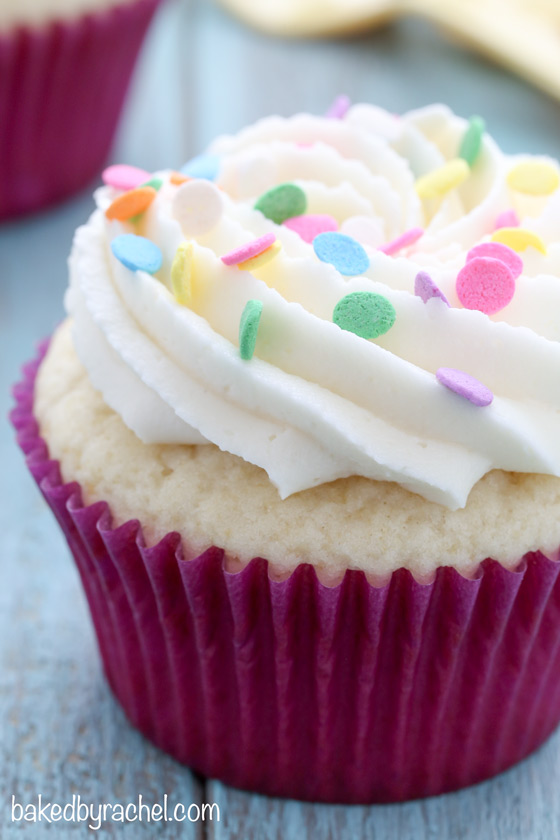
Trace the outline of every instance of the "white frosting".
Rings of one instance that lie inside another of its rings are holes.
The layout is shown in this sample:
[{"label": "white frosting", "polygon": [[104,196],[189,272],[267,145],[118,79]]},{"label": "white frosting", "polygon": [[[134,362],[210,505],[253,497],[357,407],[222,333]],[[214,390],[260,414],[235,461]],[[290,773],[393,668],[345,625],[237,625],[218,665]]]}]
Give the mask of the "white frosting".
[{"label": "white frosting", "polygon": [[[123,420],[146,443],[211,443],[265,469],[282,497],[350,474],[391,481],[453,509],[464,506],[472,486],[490,469],[560,474],[560,194],[521,206],[505,185],[511,163],[488,136],[469,180],[441,200],[421,203],[414,189],[415,179],[455,157],[466,123],[439,105],[396,118],[369,105],[356,105],[341,122],[307,115],[266,119],[232,137],[219,138],[209,150],[222,158],[217,183],[223,190],[223,213],[215,226],[194,239],[194,292],[191,307],[180,306],[169,291],[171,262],[185,236],[171,212],[176,188],[166,181],[145,216],[140,232],[161,247],[164,265],[155,277],[126,269],[110,252],[110,240],[132,227],[105,219],[104,211],[116,193],[108,187],[97,191],[98,210],[77,233],[70,261],[70,286],[65,303],[74,320],[74,345],[94,385]],[[470,247],[490,237],[497,214],[513,206],[521,214],[532,213],[522,224],[540,235],[547,246],[546,256],[531,248],[523,253],[524,268],[511,303],[493,317],[460,307],[454,281]],[[316,257],[312,247],[285,226],[277,226],[252,208],[260,193],[285,180],[301,185],[307,196],[309,213],[331,213],[344,230],[361,237],[372,262],[364,275],[348,278]],[[378,292],[390,300],[396,311],[396,324],[384,335],[368,342],[332,323],[333,308],[344,295],[357,290]],[[283,247],[273,260],[253,273],[224,265],[219,256],[272,230]],[[434,372],[441,366],[464,369],[494,392],[492,405],[480,409],[438,384]],[[248,299],[261,299],[263,310],[254,359],[242,361],[238,348],[239,318]],[[375,248],[415,225],[427,230],[417,243],[392,258]],[[452,309],[436,298],[425,304],[413,292],[415,275],[425,268],[450,301]]]},{"label": "white frosting", "polygon": [[17,25],[38,25],[57,20],[72,19],[86,13],[99,11],[121,3],[134,2],[134,0],[0,0],[0,28]]}]

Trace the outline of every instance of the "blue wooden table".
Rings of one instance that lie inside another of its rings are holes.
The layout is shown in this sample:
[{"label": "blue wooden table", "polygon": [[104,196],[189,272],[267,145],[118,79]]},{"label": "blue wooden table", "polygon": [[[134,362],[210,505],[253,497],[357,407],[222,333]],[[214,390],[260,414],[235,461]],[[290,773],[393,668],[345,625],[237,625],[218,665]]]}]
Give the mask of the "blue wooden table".
[{"label": "blue wooden table", "polygon": [[[0,226],[0,401],[0,541],[0,838],[40,838],[87,834],[86,824],[11,823],[11,801],[35,804],[38,795],[63,805],[79,794],[84,802],[105,803],[160,802],[167,793],[170,803],[218,803],[221,821],[156,823],[127,826],[128,836],[274,840],[365,838],[373,840],[558,840],[560,836],[560,732],[523,764],[492,781],[452,795],[402,805],[369,807],[316,806],[249,795],[197,777],[154,748],[129,726],[103,679],[87,608],[67,548],[25,469],[5,418],[9,405],[8,389],[22,362],[32,354],[35,340],[49,333],[62,317],[62,296],[66,283],[66,260],[73,230],[93,208],[89,190],[65,204],[24,220]],[[544,152],[560,157],[560,106],[521,81],[443,39],[426,24],[410,20],[354,39],[313,42],[275,41],[248,30],[206,0],[170,0],[160,12],[142,54],[112,157],[151,169],[179,165],[219,133],[233,131],[267,113],[289,114],[297,110],[324,111],[336,93],[345,92],[354,100],[373,101],[395,112],[440,100],[464,115],[483,114],[493,135],[506,150]],[[120,837],[124,826],[107,821],[101,830],[104,837]]]}]

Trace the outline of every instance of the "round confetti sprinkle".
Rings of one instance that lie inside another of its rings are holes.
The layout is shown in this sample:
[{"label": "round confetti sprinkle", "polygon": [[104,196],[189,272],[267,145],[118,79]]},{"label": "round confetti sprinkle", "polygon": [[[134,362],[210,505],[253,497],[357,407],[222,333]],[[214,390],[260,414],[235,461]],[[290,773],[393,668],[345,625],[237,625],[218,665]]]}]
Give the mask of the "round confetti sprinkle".
[{"label": "round confetti sprinkle", "polygon": [[416,192],[421,199],[432,199],[441,197],[451,190],[457,187],[466,180],[470,173],[470,168],[466,161],[461,158],[456,158],[446,163],[440,168],[429,173],[416,181]]},{"label": "round confetti sprinkle", "polygon": [[497,216],[494,225],[494,231],[504,227],[518,227],[520,224],[519,218],[515,210],[509,209],[510,210],[503,211]]},{"label": "round confetti sprinkle", "polygon": [[163,179],[155,176],[154,176],[144,183],[139,186],[144,187],[150,187],[157,191],[159,191],[163,184]]},{"label": "round confetti sprinkle", "polygon": [[394,240],[379,247],[379,250],[388,255],[392,255],[405,248],[410,246],[419,240],[423,236],[424,232],[423,228],[416,227],[406,231]]},{"label": "round confetti sprinkle", "polygon": [[456,290],[460,301],[464,307],[473,310],[478,310],[488,315],[492,315],[504,308],[511,300],[515,291],[515,280],[508,266],[499,260],[488,257],[474,257],[462,268],[457,277],[456,284]]},{"label": "round confetti sprinkle", "polygon": [[126,221],[144,212],[149,206],[155,198],[157,194],[155,188],[148,186],[143,186],[123,193],[116,198],[110,205],[105,212],[106,217],[110,220]]},{"label": "round confetti sprinkle", "polygon": [[241,316],[239,328],[239,347],[241,359],[249,360],[253,357],[263,306],[262,301],[252,299],[247,302]]},{"label": "round confetti sprinkle", "polygon": [[249,271],[254,271],[261,268],[272,260],[278,254],[282,247],[280,241],[275,241],[273,244],[257,255],[238,264],[238,269]]},{"label": "round confetti sprinkle", "polygon": [[311,214],[293,217],[285,221],[284,225],[297,233],[306,243],[311,243],[318,234],[325,232],[333,232],[338,230],[338,223],[333,217],[327,214]]},{"label": "round confetti sprinkle", "polygon": [[162,254],[158,246],[144,237],[128,233],[116,237],[111,243],[111,249],[115,257],[124,265],[132,271],[137,271],[141,270],[153,275],[161,268],[162,262]]},{"label": "round confetti sprinkle", "polygon": [[369,292],[353,292],[344,297],[336,304],[333,314],[333,321],[342,329],[353,333],[365,339],[372,339],[384,334],[393,326],[396,316],[394,307],[384,296]]},{"label": "round confetti sprinkle", "polygon": [[533,196],[545,196],[555,192],[560,183],[560,177],[557,169],[548,162],[536,160],[528,160],[519,163],[508,173],[507,180],[509,187],[517,192]]},{"label": "round confetti sprinkle", "polygon": [[189,181],[189,177],[179,172],[173,171],[170,175],[170,183],[176,186],[178,186]]},{"label": "round confetti sprinkle", "polygon": [[268,233],[243,245],[221,257],[223,263],[228,266],[237,265],[250,259],[260,254],[269,247],[277,240],[273,233]]},{"label": "round confetti sprinkle", "polygon": [[516,252],[503,243],[493,242],[485,242],[475,246],[467,253],[466,261],[468,262],[477,257],[487,257],[499,260],[505,264],[510,270],[515,280],[520,276],[523,270],[523,261]]},{"label": "round confetti sprinkle", "polygon": [[102,172],[102,179],[105,184],[120,190],[126,191],[137,188],[151,177],[151,173],[139,168],[125,164],[116,164],[108,167]]},{"label": "round confetti sprinkle", "polygon": [[348,235],[336,232],[325,232],[316,236],[313,241],[313,247],[317,256],[321,261],[332,264],[340,273],[346,276],[355,276],[363,273],[369,268],[370,262],[366,252],[361,244]]},{"label": "round confetti sprinkle", "polygon": [[485,120],[479,116],[472,116],[469,121],[469,125],[463,136],[460,146],[459,153],[459,157],[465,160],[471,168],[479,156],[482,145],[482,140],[485,129]]},{"label": "round confetti sprinkle", "polygon": [[504,227],[494,232],[491,238],[492,242],[501,242],[517,252],[521,252],[530,247],[534,248],[544,255],[546,255],[546,247],[540,236],[532,231],[520,227],[506,228]]},{"label": "round confetti sprinkle", "polygon": [[343,94],[338,96],[333,102],[325,114],[326,118],[335,119],[343,119],[346,115],[351,105],[351,101],[349,97]]},{"label": "round confetti sprinkle", "polygon": [[186,306],[190,303],[192,296],[193,259],[194,247],[192,242],[184,242],[177,248],[171,269],[171,280],[173,293],[177,301],[182,305]]},{"label": "round confetti sprinkle", "polygon": [[436,372],[436,377],[439,382],[447,388],[477,406],[482,407],[490,405],[493,400],[493,395],[491,391],[478,380],[463,371],[451,368],[441,367]]},{"label": "round confetti sprinkle", "polygon": [[421,271],[416,275],[414,289],[415,295],[419,296],[423,301],[424,303],[433,298],[437,298],[443,301],[446,306],[450,306],[449,302],[444,294],[435,283],[427,272]]},{"label": "round confetti sprinkle", "polygon": [[219,222],[223,212],[223,199],[220,190],[212,183],[206,180],[189,180],[178,187],[172,201],[172,213],[175,219],[180,223],[182,231],[185,236],[192,237],[203,235],[214,228]]},{"label": "round confetti sprinkle", "polygon": [[220,157],[216,155],[203,154],[189,160],[180,170],[181,174],[185,175],[192,178],[203,179],[213,181],[217,178],[220,167]]},{"label": "round confetti sprinkle", "polygon": [[287,219],[305,214],[307,207],[307,199],[302,189],[295,184],[285,183],[277,186],[268,191],[261,196],[254,205],[256,209],[263,213],[263,215],[278,224],[282,224]]}]

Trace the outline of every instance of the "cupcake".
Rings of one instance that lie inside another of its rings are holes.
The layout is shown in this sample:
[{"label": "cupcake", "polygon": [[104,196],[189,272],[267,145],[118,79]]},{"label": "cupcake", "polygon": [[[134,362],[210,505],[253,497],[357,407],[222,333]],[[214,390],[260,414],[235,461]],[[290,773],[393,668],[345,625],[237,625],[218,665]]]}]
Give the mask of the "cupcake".
[{"label": "cupcake", "polygon": [[29,467],[66,535],[83,580],[109,684],[131,720],[149,739],[197,771],[251,791],[328,802],[396,801],[450,791],[497,774],[539,746],[560,720],[560,580],[559,331],[555,301],[560,294],[559,166],[548,158],[504,156],[477,116],[465,121],[439,105],[395,117],[373,106],[339,101],[327,116],[268,117],[232,137],[219,138],[180,172],[139,173],[122,165],[106,170],[93,215],[74,237],[66,302],[68,318],[25,372],[12,418]]},{"label": "cupcake", "polygon": [[2,0],[0,7],[0,110],[2,129],[0,136],[0,170],[2,177],[0,196],[0,220],[33,210],[61,199],[82,187],[97,175],[108,154],[137,54],[159,0]]}]

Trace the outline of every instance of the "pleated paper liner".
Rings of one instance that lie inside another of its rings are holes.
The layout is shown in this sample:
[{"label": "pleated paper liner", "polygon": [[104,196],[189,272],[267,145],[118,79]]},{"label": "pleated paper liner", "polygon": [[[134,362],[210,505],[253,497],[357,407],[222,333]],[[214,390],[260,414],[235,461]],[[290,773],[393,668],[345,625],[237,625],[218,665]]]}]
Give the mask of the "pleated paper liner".
[{"label": "pleated paper liner", "polygon": [[160,0],[127,0],[105,9],[86,14],[72,20],[36,26],[22,26],[0,33],[0,169],[2,176],[0,191],[0,219],[37,209],[77,191],[97,175],[107,158],[135,61],[150,21]]},{"label": "pleated paper liner", "polygon": [[386,586],[372,586],[360,571],[347,571],[339,585],[329,588],[319,581],[312,566],[302,564],[284,581],[271,580],[266,559],[256,558],[237,574],[225,571],[225,551],[213,546],[195,559],[184,561],[179,534],[171,533],[153,548],[145,545],[140,524],[134,520],[113,529],[108,505],[101,501],[84,507],[79,483],[62,483],[58,463],[51,460],[33,415],[33,386],[40,358],[26,367],[24,381],[15,388],[17,406],[11,416],[29,468],[67,537],[86,592],[108,681],[132,723],[157,745],[201,773],[239,787],[268,794],[328,802],[364,803],[396,801],[442,793],[483,780],[519,761],[543,742],[560,720],[560,562],[539,552],[525,555],[514,572],[490,559],[484,562],[476,578],[466,579],[449,566],[439,568],[432,583],[421,584],[405,569],[394,572]]}]

